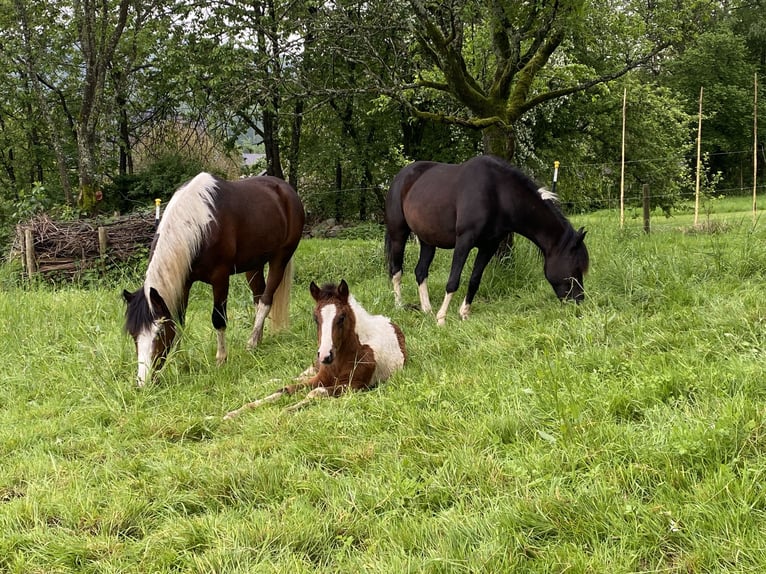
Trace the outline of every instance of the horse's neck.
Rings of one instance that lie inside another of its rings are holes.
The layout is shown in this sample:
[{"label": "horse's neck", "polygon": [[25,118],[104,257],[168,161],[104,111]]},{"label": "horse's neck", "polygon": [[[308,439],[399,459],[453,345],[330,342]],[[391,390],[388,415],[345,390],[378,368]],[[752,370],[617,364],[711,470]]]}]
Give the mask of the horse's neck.
[{"label": "horse's neck", "polygon": [[546,256],[557,246],[567,230],[567,223],[546,205],[544,205],[533,213],[514,214],[515,221],[510,230],[525,237],[534,243]]}]

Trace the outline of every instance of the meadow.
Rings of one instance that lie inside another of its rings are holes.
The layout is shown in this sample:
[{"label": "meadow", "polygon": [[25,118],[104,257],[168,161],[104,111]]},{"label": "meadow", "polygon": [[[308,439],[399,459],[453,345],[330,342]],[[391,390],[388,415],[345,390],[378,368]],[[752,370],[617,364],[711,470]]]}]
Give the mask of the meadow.
[{"label": "meadow", "polygon": [[[386,271],[381,227],[368,226],[339,238],[303,240],[297,252],[290,330],[267,333],[255,353],[244,350],[254,316],[243,278],[234,278],[229,304],[229,362],[217,368],[209,286],[195,285],[182,342],[154,384],[136,389],[134,344],[123,332],[122,288],[137,288],[143,269],[127,271],[86,287],[20,283],[7,265],[0,276],[0,572],[25,573],[257,573],[760,572],[766,570],[766,224],[752,219],[747,200],[725,199],[695,232],[688,212],[657,221],[647,236],[633,215],[620,230],[615,212],[571,216],[575,228],[585,224],[592,268],[585,280],[587,299],[582,305],[560,304],[542,275],[542,261],[529,241],[518,239],[513,257],[490,264],[468,321],[459,321],[456,311],[467,281],[467,271],[444,328],[421,312],[395,307]],[[301,397],[288,397],[227,422],[221,416],[244,402],[270,393],[307,366],[316,352],[308,284],[343,279],[368,311],[390,315],[406,334],[409,356],[407,367],[375,390],[319,401],[295,413],[284,411]],[[439,306],[449,266],[449,254],[438,252],[429,281],[432,302]],[[413,272],[417,248],[408,246],[403,292],[406,303],[418,302]]]}]

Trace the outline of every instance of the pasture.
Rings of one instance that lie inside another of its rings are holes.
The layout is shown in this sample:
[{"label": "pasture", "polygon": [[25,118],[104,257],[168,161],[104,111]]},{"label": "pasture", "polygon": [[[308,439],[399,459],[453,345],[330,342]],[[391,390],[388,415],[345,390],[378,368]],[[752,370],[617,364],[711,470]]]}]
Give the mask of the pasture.
[{"label": "pasture", "polygon": [[[255,316],[243,277],[233,277],[229,303],[229,362],[216,368],[209,286],[195,284],[182,340],[155,383],[136,389],[134,343],[123,332],[122,289],[140,286],[144,268],[89,288],[17,285],[7,268],[0,277],[0,382],[0,571],[18,573],[322,572],[438,573],[557,572],[761,572],[766,568],[766,224],[752,222],[746,199],[719,202],[710,233],[687,233],[689,215],[658,221],[647,237],[635,218],[620,232],[614,213],[569,217],[575,227],[586,226],[592,269],[585,279],[586,299],[582,305],[560,304],[542,273],[542,262],[529,242],[519,237],[513,262],[490,263],[468,321],[460,322],[454,305],[444,327],[416,311],[395,308],[384,259],[382,227],[371,227],[343,238],[303,240],[297,251],[290,330],[268,334],[254,353],[244,350]],[[389,315],[406,333],[409,363],[378,389],[315,402],[297,413],[284,412],[301,394],[224,421],[222,415],[246,401],[271,393],[307,366],[316,352],[309,283],[343,279],[369,312]],[[438,251],[429,280],[432,299],[441,300],[450,256]],[[405,304],[419,300],[412,271],[418,251],[408,245],[403,286]],[[457,296],[465,293],[466,271]]]}]

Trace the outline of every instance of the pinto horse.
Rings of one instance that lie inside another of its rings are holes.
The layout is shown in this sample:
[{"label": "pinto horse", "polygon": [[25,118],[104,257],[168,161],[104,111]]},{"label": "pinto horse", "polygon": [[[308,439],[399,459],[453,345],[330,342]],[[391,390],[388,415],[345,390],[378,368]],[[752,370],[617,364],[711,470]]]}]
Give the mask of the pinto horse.
[{"label": "pinto horse", "polygon": [[[134,339],[138,357],[137,385],[143,386],[152,370],[159,370],[165,361],[179,326],[183,324],[191,286],[196,280],[211,284],[213,292],[212,324],[217,331],[217,364],[223,363],[227,357],[225,334],[227,319],[226,310],[230,275],[245,272],[257,311],[248,348],[255,348],[262,338],[264,323],[270,312],[276,329],[285,327],[289,319],[288,309],[292,278],[292,257],[302,236],[305,214],[301,201],[292,187],[281,179],[268,176],[226,181],[205,173],[201,173],[174,192],[157,229],[143,286],[135,292],[124,291],[123,296],[127,304],[125,329]],[[264,267],[268,262],[268,276],[264,278]]]},{"label": "pinto horse", "polygon": [[572,299],[580,303],[584,298],[583,276],[589,267],[589,255],[583,240],[586,232],[582,229],[575,231],[558,206],[556,195],[540,188],[528,177],[501,159],[490,156],[479,156],[457,165],[423,161],[417,161],[402,169],[393,180],[385,202],[386,248],[396,305],[401,305],[401,284],[405,245],[411,232],[419,238],[420,254],[415,271],[422,311],[431,312],[426,280],[437,248],[454,249],[451,268],[442,305],[437,314],[438,324],[444,324],[450,302],[459,285],[461,274],[469,253],[474,247],[478,248],[466,295],[459,311],[461,318],[467,318],[485,268],[503,240],[510,233],[515,232],[531,240],[541,251],[544,257],[544,274],[560,300]]},{"label": "pinto horse", "polygon": [[277,400],[285,394],[293,394],[304,386],[312,389],[305,398],[287,410],[296,410],[315,398],[339,395],[348,390],[362,390],[372,388],[389,377],[404,365],[406,358],[405,338],[400,328],[386,316],[369,314],[350,293],[346,281],[342,279],[339,285],[327,284],[320,288],[313,281],[310,286],[310,292],[316,304],[313,314],[317,328],[318,348],[316,362],[299,376],[296,383],[285,387],[264,398],[248,403],[224,416],[226,420],[234,418],[245,411]]}]

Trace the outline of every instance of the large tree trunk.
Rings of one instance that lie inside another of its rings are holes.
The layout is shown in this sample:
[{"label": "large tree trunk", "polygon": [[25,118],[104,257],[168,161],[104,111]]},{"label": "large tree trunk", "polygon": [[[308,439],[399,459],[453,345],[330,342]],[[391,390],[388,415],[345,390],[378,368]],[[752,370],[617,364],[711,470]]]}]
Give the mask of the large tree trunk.
[{"label": "large tree trunk", "polygon": [[500,157],[510,162],[513,160],[516,149],[516,140],[513,128],[494,125],[482,130],[484,147],[485,153]]}]

